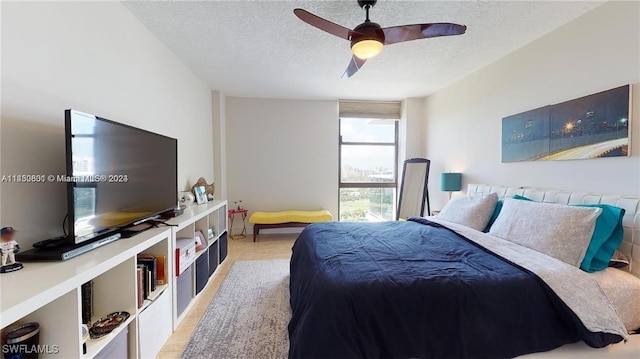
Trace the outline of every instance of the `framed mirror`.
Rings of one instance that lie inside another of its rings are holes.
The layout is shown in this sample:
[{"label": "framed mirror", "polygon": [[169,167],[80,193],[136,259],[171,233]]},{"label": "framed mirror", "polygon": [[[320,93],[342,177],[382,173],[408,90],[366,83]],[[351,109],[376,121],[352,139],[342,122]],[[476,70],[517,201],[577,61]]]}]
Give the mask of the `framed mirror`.
[{"label": "framed mirror", "polygon": [[415,216],[424,216],[426,204],[427,215],[431,215],[428,190],[428,181],[430,165],[430,160],[423,158],[412,158],[404,161],[400,191],[398,198],[398,207],[396,213],[396,220],[401,218],[404,219]]}]

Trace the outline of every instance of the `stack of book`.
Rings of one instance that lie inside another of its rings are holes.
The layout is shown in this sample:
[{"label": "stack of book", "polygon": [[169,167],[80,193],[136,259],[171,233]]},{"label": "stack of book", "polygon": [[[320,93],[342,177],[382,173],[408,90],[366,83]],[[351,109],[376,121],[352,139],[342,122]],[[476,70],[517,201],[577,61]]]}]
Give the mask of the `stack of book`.
[{"label": "stack of book", "polygon": [[167,283],[165,267],[166,265],[166,257],[147,254],[139,254],[137,257],[137,287],[138,291],[137,296],[138,304],[138,308],[143,306],[145,300],[154,300],[154,293],[156,290],[158,285],[163,285]]}]

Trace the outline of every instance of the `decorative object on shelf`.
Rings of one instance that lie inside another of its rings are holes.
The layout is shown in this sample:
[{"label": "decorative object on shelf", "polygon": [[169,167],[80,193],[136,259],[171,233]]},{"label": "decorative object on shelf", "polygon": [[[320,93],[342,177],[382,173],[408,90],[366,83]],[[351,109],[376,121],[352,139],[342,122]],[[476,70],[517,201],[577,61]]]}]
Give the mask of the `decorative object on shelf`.
[{"label": "decorative object on shelf", "polygon": [[241,200],[237,200],[239,201],[234,201],[234,206],[235,206],[237,210],[241,210],[243,209],[242,204],[243,201]]},{"label": "decorative object on shelf", "polygon": [[196,198],[197,200],[197,194],[195,190],[195,188],[200,187],[204,187],[206,196],[208,199],[212,200],[214,199],[215,189],[215,185],[214,183],[208,184],[206,180],[202,177],[200,177],[192,187],[192,191]]},{"label": "decorative object on shelf", "polygon": [[206,191],[204,186],[200,186],[194,188],[197,204],[204,204],[208,202],[208,198],[206,194]]},{"label": "decorative object on shelf", "polygon": [[208,244],[207,239],[202,232],[203,231],[196,231],[195,234],[196,247],[196,251],[199,251],[207,248]]},{"label": "decorative object on shelf", "polygon": [[13,272],[19,270],[23,268],[23,264],[15,262],[15,254],[20,251],[20,247],[14,238],[17,231],[12,227],[3,227],[0,231],[0,244],[1,262],[0,273],[4,273]]},{"label": "decorative object on shelf", "polygon": [[631,93],[631,85],[625,85],[620,87],[556,104],[545,106],[502,118],[502,162],[540,161],[551,160],[570,160],[620,156],[629,156],[630,137]]},{"label": "decorative object on shelf", "polygon": [[38,359],[38,352],[32,349],[39,347],[39,323],[33,322],[24,324],[9,329],[4,333],[3,338],[2,352],[4,353],[4,358],[11,358],[34,359]]},{"label": "decorative object on shelf", "polygon": [[130,315],[129,312],[115,312],[103,317],[97,321],[90,327],[89,332],[91,339],[97,339],[109,334],[110,333],[128,319]]},{"label": "decorative object on shelf", "polygon": [[[228,217],[230,221],[229,230],[229,235],[232,239],[236,239],[238,237],[242,238],[246,238],[246,234],[247,232],[246,227],[246,223],[245,218],[246,220],[248,209],[241,209],[238,204],[238,209],[232,209],[228,210]],[[234,218],[236,214],[240,214],[242,218],[243,230],[238,234],[233,235],[233,226]]]},{"label": "decorative object on shelf", "polygon": [[195,201],[195,197],[193,193],[190,191],[183,191],[179,193],[179,200],[181,205],[191,205]]},{"label": "decorative object on shelf", "polygon": [[208,238],[209,240],[213,240],[215,237],[215,229],[216,228],[212,227],[208,229]]},{"label": "decorative object on shelf", "polygon": [[196,257],[196,243],[195,238],[176,238],[175,258],[174,256],[175,264],[175,276],[178,277],[195,261]]},{"label": "decorative object on shelf", "polygon": [[460,191],[462,187],[461,176],[463,175],[460,173],[441,173],[440,184],[440,190],[443,191],[448,192],[449,196],[449,199],[451,199],[451,193],[454,192]]}]

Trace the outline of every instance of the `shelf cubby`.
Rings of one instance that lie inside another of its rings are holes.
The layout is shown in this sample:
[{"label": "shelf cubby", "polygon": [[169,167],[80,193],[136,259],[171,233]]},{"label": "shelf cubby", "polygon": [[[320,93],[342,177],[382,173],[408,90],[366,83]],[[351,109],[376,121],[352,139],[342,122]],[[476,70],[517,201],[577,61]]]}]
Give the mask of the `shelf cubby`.
[{"label": "shelf cubby", "polygon": [[[39,323],[39,344],[43,352],[39,356],[39,358],[75,358],[80,356],[81,352],[80,329],[77,324],[80,320],[80,293],[77,288],[67,293],[50,302],[19,320],[15,325],[19,325],[31,322],[35,322]],[[69,335],[68,328],[76,328],[77,335]]]}]

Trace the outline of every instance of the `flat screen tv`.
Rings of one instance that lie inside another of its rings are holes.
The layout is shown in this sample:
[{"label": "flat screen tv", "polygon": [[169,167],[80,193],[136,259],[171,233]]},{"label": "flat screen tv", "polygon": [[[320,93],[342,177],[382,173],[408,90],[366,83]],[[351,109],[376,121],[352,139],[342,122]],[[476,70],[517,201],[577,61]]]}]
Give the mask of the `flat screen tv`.
[{"label": "flat screen tv", "polygon": [[99,117],[73,110],[65,110],[67,184],[69,236],[71,243],[77,244],[99,238],[119,230],[123,227],[154,216],[175,207],[177,203],[177,140],[172,138],[118,123]]}]

